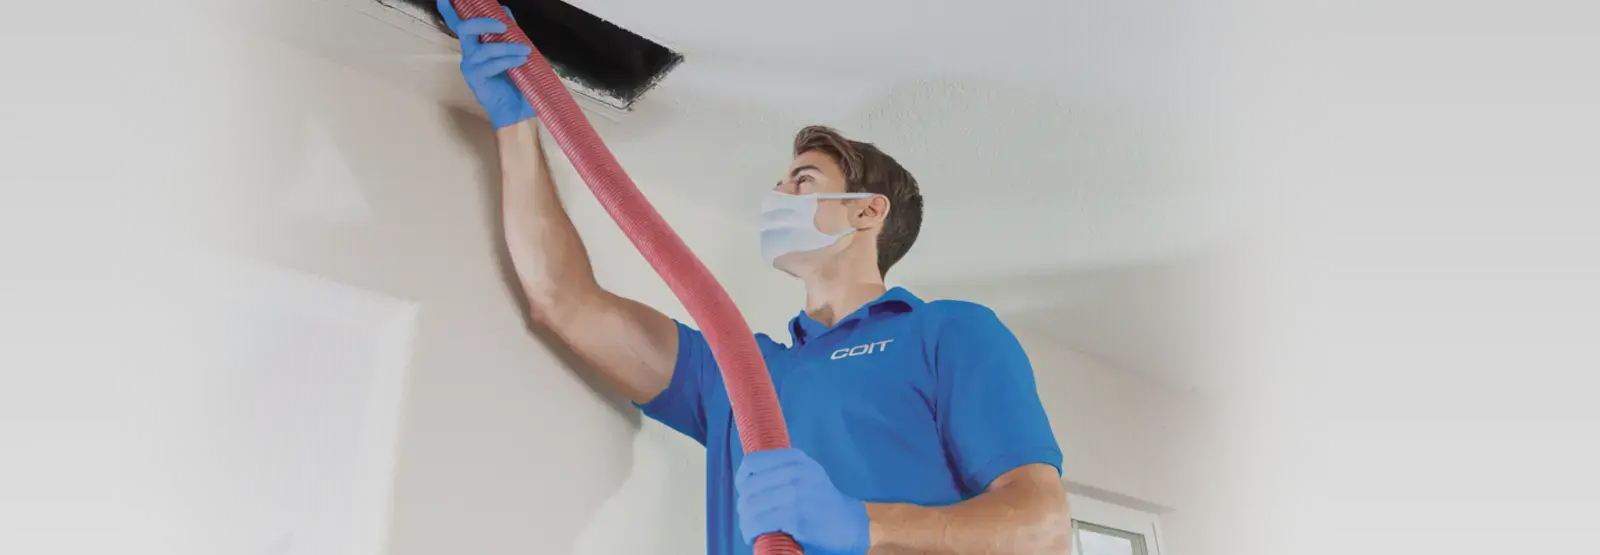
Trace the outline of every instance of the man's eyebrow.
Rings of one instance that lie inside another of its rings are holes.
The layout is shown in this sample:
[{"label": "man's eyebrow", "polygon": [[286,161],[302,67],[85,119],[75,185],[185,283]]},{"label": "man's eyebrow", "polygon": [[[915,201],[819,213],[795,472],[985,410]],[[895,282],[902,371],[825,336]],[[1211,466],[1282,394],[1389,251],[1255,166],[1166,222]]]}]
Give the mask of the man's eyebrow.
[{"label": "man's eyebrow", "polygon": [[813,165],[808,165],[799,166],[791,170],[790,175],[791,178],[797,177],[801,172],[808,170],[812,170],[820,172],[819,168]]}]

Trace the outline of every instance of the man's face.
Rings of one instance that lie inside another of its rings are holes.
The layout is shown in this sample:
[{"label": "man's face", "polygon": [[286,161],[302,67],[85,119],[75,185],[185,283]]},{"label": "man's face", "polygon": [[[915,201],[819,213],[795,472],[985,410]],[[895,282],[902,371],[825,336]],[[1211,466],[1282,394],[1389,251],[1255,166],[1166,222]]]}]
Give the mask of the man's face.
[{"label": "man's face", "polygon": [[[794,158],[785,174],[775,187],[777,192],[793,195],[806,195],[824,193],[847,193],[846,181],[842,171],[830,156],[819,151],[809,151]],[[840,231],[849,224],[848,200],[831,199],[819,201],[815,221],[818,231],[830,234]]]},{"label": "man's face", "polygon": [[[782,271],[799,276],[808,268],[822,264],[862,241],[870,246],[888,211],[888,200],[880,194],[866,198],[826,198],[817,200],[813,224],[817,232],[830,236],[850,231],[830,246],[816,250],[789,253],[778,257],[774,264]],[[831,156],[819,151],[809,151],[795,157],[786,172],[774,188],[775,192],[788,195],[837,194],[849,192],[843,171]]]}]

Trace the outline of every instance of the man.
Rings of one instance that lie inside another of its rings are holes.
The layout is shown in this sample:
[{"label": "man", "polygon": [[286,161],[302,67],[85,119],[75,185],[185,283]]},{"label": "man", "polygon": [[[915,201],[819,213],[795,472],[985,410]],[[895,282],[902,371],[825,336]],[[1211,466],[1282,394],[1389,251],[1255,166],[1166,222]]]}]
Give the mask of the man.
[{"label": "man", "polygon": [[527,46],[479,43],[481,34],[503,32],[505,26],[491,19],[460,21],[446,0],[439,7],[462,42],[462,72],[496,128],[503,179],[505,231],[510,254],[536,321],[552,330],[601,377],[650,416],[706,446],[708,545],[711,554],[749,553],[755,537],[772,532],[790,533],[808,554],[927,554],[1066,553],[1070,527],[1059,472],[1062,457],[1036,393],[1031,367],[1020,345],[993,312],[979,305],[954,301],[924,302],[902,288],[887,289],[882,277],[912,246],[920,226],[922,200],[913,176],[872,145],[851,141],[824,127],[805,128],[796,139],[792,163],[768,198],[762,216],[762,251],[769,263],[804,283],[807,307],[790,322],[791,345],[783,345],[762,334],[757,337],[782,403],[794,448],[743,455],[719,370],[701,333],[650,308],[599,287],[582,243],[562,206],[543,157],[534,111],[504,72],[527,61]]}]

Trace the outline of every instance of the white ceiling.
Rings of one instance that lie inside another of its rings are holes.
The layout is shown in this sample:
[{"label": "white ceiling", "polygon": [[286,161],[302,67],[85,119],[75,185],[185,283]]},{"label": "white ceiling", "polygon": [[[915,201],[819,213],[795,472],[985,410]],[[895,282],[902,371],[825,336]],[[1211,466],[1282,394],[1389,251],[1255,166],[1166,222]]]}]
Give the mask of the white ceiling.
[{"label": "white ceiling", "polygon": [[[787,161],[788,138],[800,124],[826,123],[885,147],[920,177],[928,201],[924,232],[917,247],[896,272],[898,281],[933,296],[965,297],[999,307],[1010,323],[1121,367],[1188,383],[1184,352],[1188,328],[1174,323],[1195,321],[1188,268],[1225,237],[1228,209],[1209,175],[1204,128],[1217,120],[1214,86],[1198,77],[1210,68],[1220,16],[1176,1],[1144,2],[990,0],[979,5],[949,0],[821,0],[782,3],[727,0],[574,0],[574,4],[684,53],[686,61],[619,123],[595,121],[631,174],[705,198],[705,206],[741,218]],[[455,70],[454,41],[371,0],[295,0],[270,3],[251,17],[271,32],[341,62],[451,103],[470,106]],[[666,133],[686,137],[674,159],[628,155]]]}]

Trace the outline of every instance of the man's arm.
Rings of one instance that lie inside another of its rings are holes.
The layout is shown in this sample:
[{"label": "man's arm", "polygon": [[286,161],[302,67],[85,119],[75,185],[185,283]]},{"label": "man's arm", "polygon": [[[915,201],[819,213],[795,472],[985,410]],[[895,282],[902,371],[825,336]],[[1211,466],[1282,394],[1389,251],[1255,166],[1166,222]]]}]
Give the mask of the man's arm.
[{"label": "man's arm", "polygon": [[995,480],[984,493],[966,501],[943,507],[924,507],[907,504],[867,503],[872,555],[1068,554],[1071,538],[1071,523],[1066,504],[1065,493],[1055,468],[1042,464],[1031,464],[1009,471]]},{"label": "man's arm", "polygon": [[[540,146],[535,110],[506,73],[526,63],[533,49],[511,42],[483,42],[483,36],[504,33],[507,25],[493,18],[461,19],[449,0],[436,1],[445,23],[457,36],[462,52],[461,70],[465,83],[485,110],[497,135],[503,182],[503,215],[505,236],[515,271],[527,296],[532,319],[551,330],[616,389],[638,404],[648,403],[673,384],[680,334],[679,325],[664,315],[641,304],[614,295],[598,287],[585,249],[558,197]],[[678,402],[668,410],[658,410],[656,416],[671,420],[675,428],[692,432],[703,424],[687,403]],[[697,396],[698,383],[685,378],[675,397]]]},{"label": "man's arm", "polygon": [[530,119],[496,130],[503,181],[504,232],[513,266],[529,302],[530,314],[536,322],[548,328],[615,389],[637,404],[648,403],[669,386],[679,348],[677,324],[665,315],[640,303],[611,294],[598,285],[587,253],[557,194],[540,142],[536,119]]}]

